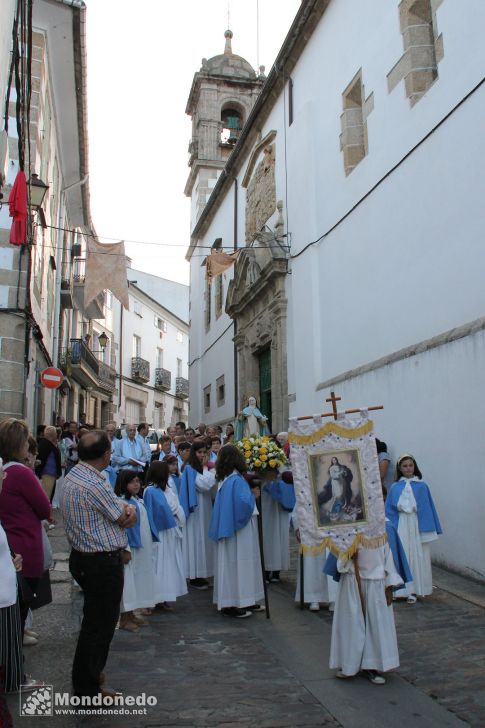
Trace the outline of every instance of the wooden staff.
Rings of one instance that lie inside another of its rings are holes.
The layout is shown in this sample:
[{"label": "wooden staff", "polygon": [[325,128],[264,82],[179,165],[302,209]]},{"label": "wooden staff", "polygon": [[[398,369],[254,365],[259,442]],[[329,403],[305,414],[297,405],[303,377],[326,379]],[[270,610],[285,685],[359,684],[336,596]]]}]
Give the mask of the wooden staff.
[{"label": "wooden staff", "polygon": [[256,500],[258,511],[258,517],[257,515],[259,541],[260,559],[263,583],[266,618],[270,620],[270,615],[267,584],[266,579],[263,543],[262,509],[262,491],[263,481],[254,477],[253,482],[254,484],[259,483],[260,496]]}]

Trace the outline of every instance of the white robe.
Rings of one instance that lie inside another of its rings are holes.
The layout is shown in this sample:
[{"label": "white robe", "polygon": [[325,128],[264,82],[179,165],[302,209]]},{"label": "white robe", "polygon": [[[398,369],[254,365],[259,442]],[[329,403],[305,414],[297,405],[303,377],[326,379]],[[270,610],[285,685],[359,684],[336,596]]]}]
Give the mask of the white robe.
[{"label": "white robe", "polygon": [[[337,583],[330,577],[323,573],[323,569],[327,556],[329,552],[324,548],[321,554],[303,556],[304,582],[304,603],[331,603],[335,602],[337,590]],[[300,555],[297,556],[297,580],[295,594],[295,601],[300,603]]]},{"label": "white robe", "polygon": [[252,606],[264,597],[264,588],[262,578],[257,520],[258,511],[256,505],[251,518],[243,528],[235,532],[232,537],[219,540],[216,545],[216,563],[213,592],[213,602],[219,610],[229,607],[237,607],[241,608]]},{"label": "white robe", "polygon": [[185,524],[185,514],[180,504],[176,488],[169,485],[164,492],[167,501],[177,524],[176,527],[160,531],[158,535],[160,541],[153,544],[153,557],[155,573],[155,585],[156,603],[176,601],[177,597],[187,594],[187,587],[182,552],[183,532]]},{"label": "white robe", "polygon": [[432,570],[431,563],[430,542],[436,540],[439,536],[434,532],[419,533],[417,506],[410,482],[406,480],[406,484],[397,503],[399,514],[398,528],[397,530],[407,557],[413,580],[402,589],[395,592],[395,597],[405,597],[415,594],[421,596],[430,595],[432,591]]},{"label": "white robe", "polygon": [[359,548],[358,555],[362,592],[365,608],[365,618],[363,612],[352,559],[344,564],[338,561],[338,569],[341,575],[338,587],[332,626],[330,657],[330,667],[340,669],[346,675],[354,675],[362,669],[371,669],[383,672],[399,667],[399,657],[392,605],[386,605],[385,586],[394,586],[402,584],[402,579],[396,570],[390,547],[386,544],[376,549],[367,549]]},{"label": "white robe", "polygon": [[196,475],[196,485],[198,501],[198,505],[190,515],[187,520],[183,542],[183,552],[186,578],[191,579],[212,577],[214,573],[214,542],[209,539],[208,532],[212,511],[212,489],[215,484],[215,476],[214,471],[205,469],[203,474]]},{"label": "white robe", "polygon": [[120,611],[125,612],[143,608],[152,608],[156,603],[154,573],[152,557],[152,547],[153,541],[147,513],[143,502],[138,500],[140,519],[140,532],[142,548],[130,548],[131,554],[131,561],[124,566],[124,585]]},{"label": "white robe", "polygon": [[261,507],[262,513],[263,545],[265,568],[268,571],[280,571],[289,569],[289,512],[284,510],[279,503],[272,498],[263,488],[261,496],[262,500]]}]

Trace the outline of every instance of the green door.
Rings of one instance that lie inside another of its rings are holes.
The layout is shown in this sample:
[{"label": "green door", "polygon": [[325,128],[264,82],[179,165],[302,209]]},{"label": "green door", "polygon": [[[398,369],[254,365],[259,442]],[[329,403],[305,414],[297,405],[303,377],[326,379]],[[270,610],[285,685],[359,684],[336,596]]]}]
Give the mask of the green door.
[{"label": "green door", "polygon": [[259,358],[259,384],[260,396],[259,409],[268,419],[268,426],[271,433],[272,430],[272,404],[271,389],[272,385],[271,378],[271,352],[269,347],[260,353]]}]

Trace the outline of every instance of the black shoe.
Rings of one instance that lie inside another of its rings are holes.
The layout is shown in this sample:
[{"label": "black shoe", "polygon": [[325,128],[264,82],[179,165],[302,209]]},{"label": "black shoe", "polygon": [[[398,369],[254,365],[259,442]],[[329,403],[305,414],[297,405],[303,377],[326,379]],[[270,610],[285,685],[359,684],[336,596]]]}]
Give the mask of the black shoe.
[{"label": "black shoe", "polygon": [[189,586],[199,590],[208,590],[209,586],[209,582],[205,579],[201,578],[196,578],[194,579],[189,579]]},{"label": "black shoe", "polygon": [[261,612],[265,611],[265,606],[260,604],[255,604],[244,608],[252,612]]},{"label": "black shoe", "polygon": [[252,612],[248,610],[235,607],[231,607],[227,608],[223,608],[221,611],[223,615],[236,618],[246,618],[251,616]]}]

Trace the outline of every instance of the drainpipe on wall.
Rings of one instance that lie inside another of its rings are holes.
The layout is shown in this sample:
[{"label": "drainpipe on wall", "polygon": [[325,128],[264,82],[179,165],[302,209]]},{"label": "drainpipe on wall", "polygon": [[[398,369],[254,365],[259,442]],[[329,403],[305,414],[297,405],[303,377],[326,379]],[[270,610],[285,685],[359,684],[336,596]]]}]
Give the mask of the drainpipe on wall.
[{"label": "drainpipe on wall", "polygon": [[[235,252],[238,247],[237,241],[238,239],[238,183],[237,178],[234,181],[234,220],[233,239],[234,237],[233,248]],[[238,355],[236,343],[234,341],[234,410],[235,418],[237,417],[239,409],[238,402]],[[234,319],[233,323],[234,327],[234,338],[237,336],[237,321]]]}]

